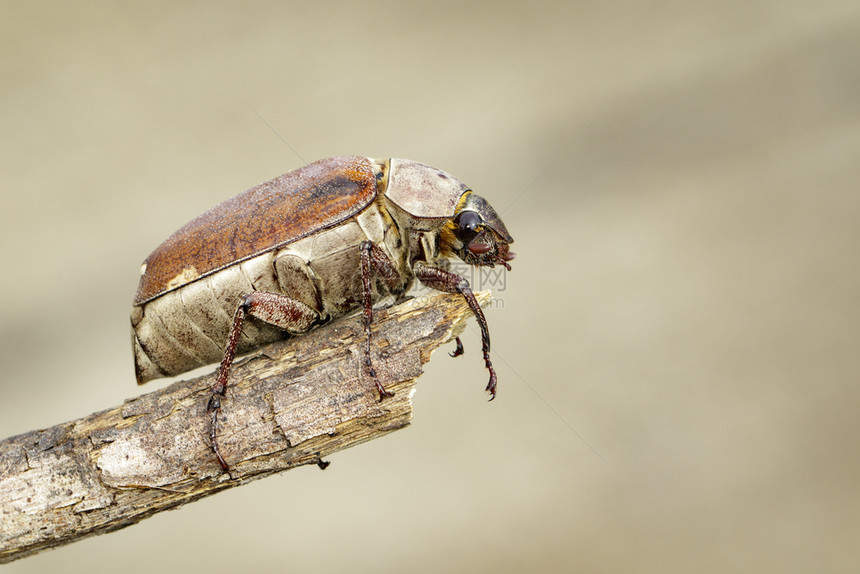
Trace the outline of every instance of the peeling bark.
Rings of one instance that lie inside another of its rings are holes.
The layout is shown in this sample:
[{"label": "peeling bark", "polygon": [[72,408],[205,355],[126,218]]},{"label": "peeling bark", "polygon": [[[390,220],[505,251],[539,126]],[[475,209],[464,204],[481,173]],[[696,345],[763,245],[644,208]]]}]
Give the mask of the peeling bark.
[{"label": "peeling bark", "polygon": [[[413,387],[432,351],[459,334],[471,312],[461,296],[436,294],[406,301],[375,313],[372,347],[379,380],[396,395],[380,402],[376,388],[363,373],[363,321],[360,315],[342,319],[301,336],[259,349],[235,365],[223,407],[219,436],[220,449],[231,467],[230,475],[222,472],[209,446],[207,404],[215,373],[172,385],[72,422],[12,437],[0,442],[0,564],[89,536],[123,528],[149,516],[250,481],[305,464],[320,464],[324,456],[407,426],[411,421]],[[477,295],[482,304],[489,299],[489,292]]]}]

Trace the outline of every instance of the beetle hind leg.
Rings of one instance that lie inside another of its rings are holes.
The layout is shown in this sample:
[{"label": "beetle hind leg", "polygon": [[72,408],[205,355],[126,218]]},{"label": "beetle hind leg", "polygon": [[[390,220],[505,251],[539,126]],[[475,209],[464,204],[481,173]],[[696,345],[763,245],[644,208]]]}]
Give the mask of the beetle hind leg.
[{"label": "beetle hind leg", "polygon": [[305,332],[319,318],[319,314],[304,303],[280,294],[265,292],[253,292],[243,296],[234,316],[223,358],[207,406],[207,411],[211,417],[211,421],[209,437],[212,448],[223,471],[228,472],[229,468],[220,451],[217,440],[218,430],[218,416],[221,411],[221,399],[225,396],[229,372],[235,356],[246,314],[291,332]]}]

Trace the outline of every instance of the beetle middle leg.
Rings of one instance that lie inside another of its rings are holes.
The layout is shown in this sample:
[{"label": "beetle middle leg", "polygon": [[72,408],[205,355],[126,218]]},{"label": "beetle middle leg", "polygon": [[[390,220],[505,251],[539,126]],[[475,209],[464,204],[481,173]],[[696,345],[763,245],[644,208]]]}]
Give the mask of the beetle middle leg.
[{"label": "beetle middle leg", "polygon": [[221,399],[225,395],[228,379],[229,371],[235,357],[237,347],[246,315],[250,315],[263,321],[291,332],[305,332],[319,317],[317,312],[302,302],[280,294],[265,292],[253,292],[243,296],[234,316],[224,354],[207,408],[211,418],[211,423],[209,436],[212,448],[222,469],[228,471],[229,467],[220,452],[217,441],[218,427],[218,415],[221,410]]},{"label": "beetle middle leg", "polygon": [[[482,336],[482,349],[485,365],[489,372],[490,378],[485,390],[490,393],[490,400],[495,399],[497,377],[490,358],[490,341],[488,325],[481,308],[471,290],[468,280],[452,272],[431,266],[420,261],[415,263],[414,270],[416,277],[424,284],[436,290],[452,293],[460,293],[465,299],[479,323]],[[452,356],[459,356],[462,352],[462,342],[457,337],[457,348]]]},{"label": "beetle middle leg", "polygon": [[395,290],[400,281],[400,277],[394,265],[382,249],[371,241],[363,241],[360,246],[361,256],[361,270],[364,301],[365,335],[365,367],[375,384],[380,395],[380,401],[386,397],[394,396],[394,392],[386,390],[380,382],[372,363],[370,349],[371,327],[373,317],[372,298],[372,284],[371,269],[381,276],[391,290]]}]

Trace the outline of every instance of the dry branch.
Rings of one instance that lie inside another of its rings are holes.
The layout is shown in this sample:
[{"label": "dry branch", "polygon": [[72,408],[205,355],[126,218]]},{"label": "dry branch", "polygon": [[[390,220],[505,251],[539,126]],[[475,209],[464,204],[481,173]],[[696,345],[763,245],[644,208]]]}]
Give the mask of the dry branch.
[{"label": "dry branch", "polygon": [[[220,449],[231,466],[231,475],[222,473],[208,445],[208,419],[205,410],[214,374],[173,384],[165,388],[127,401],[123,405],[47,429],[15,436],[0,442],[0,564],[49,548],[128,526],[156,513],[297,466],[322,462],[322,457],[404,427],[411,423],[412,389],[432,351],[461,332],[471,312],[460,296],[440,294],[406,301],[376,314],[372,345],[376,369],[382,383],[397,394],[381,403],[374,386],[363,374],[363,324],[361,315],[343,319],[307,334],[263,348],[236,364],[232,372],[219,433]],[[488,293],[476,294],[482,304],[490,297]]]}]

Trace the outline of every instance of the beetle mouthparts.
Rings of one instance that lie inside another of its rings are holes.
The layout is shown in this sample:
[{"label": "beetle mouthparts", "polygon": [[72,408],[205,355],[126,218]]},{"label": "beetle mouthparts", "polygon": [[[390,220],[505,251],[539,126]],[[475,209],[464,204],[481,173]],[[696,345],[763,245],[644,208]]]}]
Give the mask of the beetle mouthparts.
[{"label": "beetle mouthparts", "polygon": [[491,246],[486,243],[476,241],[478,240],[473,240],[468,246],[468,250],[474,254],[479,255],[487,253],[491,250]]},{"label": "beetle mouthparts", "polygon": [[501,265],[505,267],[507,271],[511,271],[511,267],[508,262],[509,261],[515,258],[515,253],[511,252],[507,252],[501,255],[497,258],[497,262]]}]

